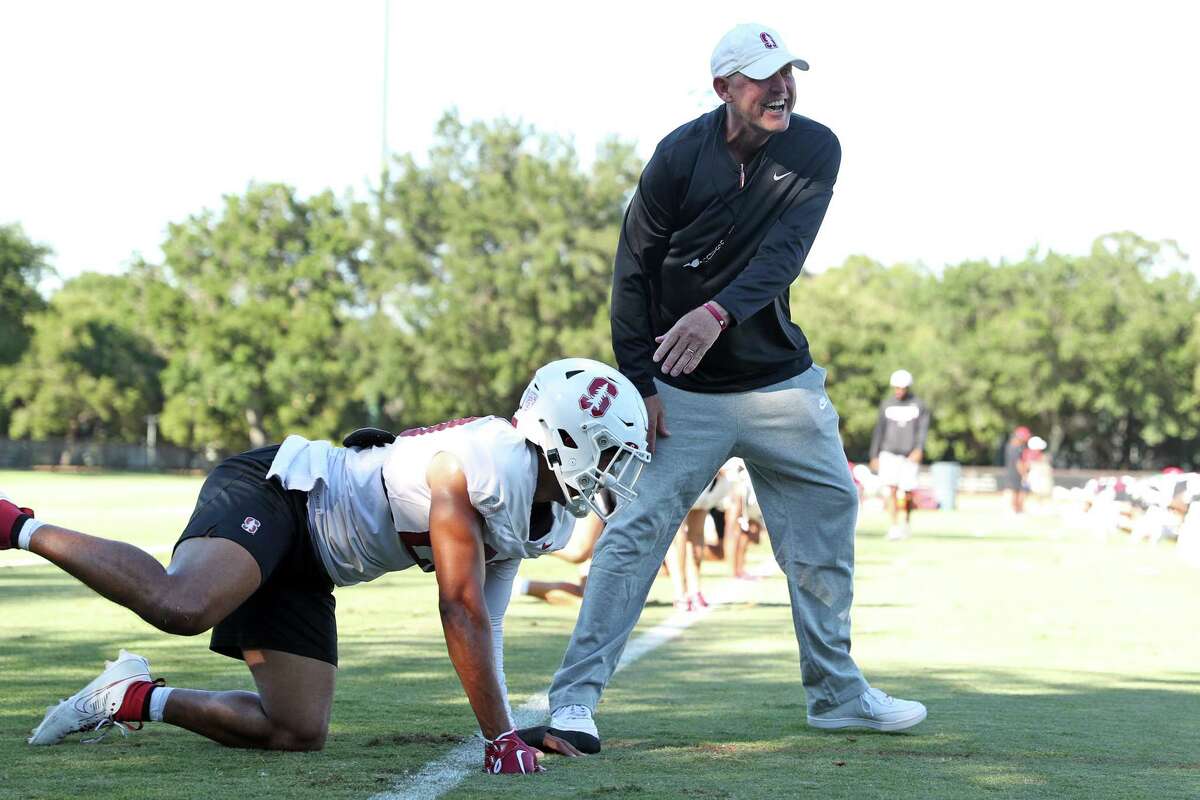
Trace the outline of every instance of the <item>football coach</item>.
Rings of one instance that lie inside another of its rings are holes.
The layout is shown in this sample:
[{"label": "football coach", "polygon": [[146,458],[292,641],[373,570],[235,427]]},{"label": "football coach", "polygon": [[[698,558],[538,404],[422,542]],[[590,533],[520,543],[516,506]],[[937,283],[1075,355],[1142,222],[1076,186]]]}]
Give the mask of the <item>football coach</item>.
[{"label": "football coach", "polygon": [[787,579],[810,726],[829,729],[862,727],[889,732],[909,728],[926,718],[923,704],[894,698],[868,684],[850,654],[855,526],[859,501],[840,439],[837,414],[824,389],[826,370],[813,362],[804,332],[790,319],[789,290],[801,270],[829,206],[841,159],[839,140],[828,127],[792,112],[797,99],[794,71],[809,68],[771,27],[744,23],[721,37],[711,57],[712,86],[722,104],[664,137],[645,168],[623,223],[616,254],[611,309],[612,342],[620,370],[645,397],[653,458],[640,480],[637,500],[599,539],[576,628],[550,690],[551,723],[525,739],[562,752],[598,753],[601,741],[592,715],[637,620],[666,551],[685,512],[728,457],[743,457],[760,500],[775,556]]}]

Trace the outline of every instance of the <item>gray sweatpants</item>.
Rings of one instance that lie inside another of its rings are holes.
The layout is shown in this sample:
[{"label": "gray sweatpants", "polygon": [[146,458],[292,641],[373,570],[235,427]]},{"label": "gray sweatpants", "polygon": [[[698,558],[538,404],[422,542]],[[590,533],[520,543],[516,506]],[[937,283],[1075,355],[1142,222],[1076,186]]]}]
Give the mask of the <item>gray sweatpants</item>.
[{"label": "gray sweatpants", "polygon": [[862,693],[868,686],[850,655],[850,613],[853,589],[854,533],[859,500],[840,441],[837,414],[824,389],[825,370],[816,365],[795,378],[750,392],[723,394],[690,393],[658,382],[671,437],[658,437],[655,454],[636,485],[637,499],[612,519],[596,546],[578,621],[550,692],[550,708],[577,703],[594,709],[644,606],[650,588],[677,529],[689,508],[728,457],[741,456],[747,465],[765,520],[775,556],[787,579],[809,713],[822,712]]}]

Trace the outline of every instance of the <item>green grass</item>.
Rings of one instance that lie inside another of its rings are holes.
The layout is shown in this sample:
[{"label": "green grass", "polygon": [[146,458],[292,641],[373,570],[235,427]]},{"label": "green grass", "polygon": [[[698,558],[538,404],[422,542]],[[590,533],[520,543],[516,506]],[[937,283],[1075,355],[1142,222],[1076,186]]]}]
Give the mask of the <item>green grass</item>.
[{"label": "green grass", "polygon": [[[825,733],[807,729],[785,586],[778,576],[754,584],[751,602],[723,608],[616,677],[597,713],[606,748],[598,758],[549,761],[550,773],[527,779],[470,775],[448,798],[901,798],[1200,798],[1200,637],[1195,619],[1200,573],[1183,565],[1169,547],[1132,546],[1126,541],[1102,542],[1061,528],[1053,516],[1011,521],[993,500],[957,512],[919,514],[916,539],[897,544],[882,541],[883,518],[866,514],[859,534],[854,653],[873,684],[929,705],[930,718],[909,734]],[[23,743],[47,704],[86,683],[120,646],[142,653],[175,686],[251,688],[243,665],[207,652],[207,637],[180,639],[160,634],[51,568],[0,569],[0,798],[211,798],[215,797],[364,798],[450,749],[475,727],[441,641],[432,576],[404,573],[338,592],[342,660],[329,745],[321,754],[273,754],[228,750],[168,726],[152,725],[128,738],[34,750]],[[0,487],[33,505],[47,519],[148,546],[169,546],[187,518],[198,478],[50,475],[0,472]],[[520,599],[510,611],[507,643],[510,686],[517,701],[546,686],[562,654],[576,611]],[[658,582],[642,627],[669,616],[670,586]],[[567,577],[574,570],[552,558],[530,563],[525,574]],[[29,555],[0,553],[2,561]]]}]

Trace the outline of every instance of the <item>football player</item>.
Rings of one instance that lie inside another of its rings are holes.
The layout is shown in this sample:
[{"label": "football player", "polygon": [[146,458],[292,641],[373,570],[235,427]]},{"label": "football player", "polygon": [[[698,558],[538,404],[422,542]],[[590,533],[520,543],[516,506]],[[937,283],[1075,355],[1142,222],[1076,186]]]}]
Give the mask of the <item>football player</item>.
[{"label": "football player", "polygon": [[537,370],[512,421],[494,417],[462,419],[392,435],[372,428],[356,431],[340,447],[298,436],[224,460],[208,477],[167,568],[139,548],[45,523],[7,498],[0,499],[0,549],[19,548],[35,552],[166,633],[192,635],[211,630],[211,650],[246,662],[258,692],[175,689],[152,677],[147,659],[122,651],[90,685],[50,709],[28,742],[51,745],[76,732],[138,729],[147,721],[161,721],[191,730],[227,746],[285,750],[317,750],[325,743],[333,695],[337,654],[333,590],[412,567],[435,573],[440,614],[449,653],[486,741],[483,764],[490,773],[539,772],[538,753],[519,738],[510,715],[503,678],[502,623],[519,561],[564,547],[577,518],[592,512],[607,520],[635,496],[633,487],[648,458],[646,411],[638,392],[615,368],[577,357],[553,362]]}]

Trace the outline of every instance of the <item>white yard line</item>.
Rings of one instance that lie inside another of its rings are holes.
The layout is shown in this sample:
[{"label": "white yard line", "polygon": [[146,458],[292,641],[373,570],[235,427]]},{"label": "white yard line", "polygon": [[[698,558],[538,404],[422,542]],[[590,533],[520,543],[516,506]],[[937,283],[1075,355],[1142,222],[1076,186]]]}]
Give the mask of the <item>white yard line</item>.
[{"label": "white yard line", "polygon": [[[482,743],[477,737],[454,748],[443,757],[428,763],[417,772],[398,777],[387,791],[375,794],[368,800],[434,800],[457,785],[471,773],[482,769]],[[712,596],[710,608],[695,612],[678,612],[629,643],[625,649],[614,673],[619,672],[664,644],[678,637],[691,626],[707,617],[715,606],[741,601],[754,584],[732,581]],[[518,728],[529,727],[545,720],[549,712],[547,690],[535,694],[513,712],[514,720]]]},{"label": "white yard line", "polygon": [[[38,557],[13,560],[15,561],[0,560],[0,568],[10,568],[44,566],[54,566],[50,562]],[[149,548],[140,548],[150,555],[158,555],[170,553],[173,549],[173,545],[168,545]]]}]

